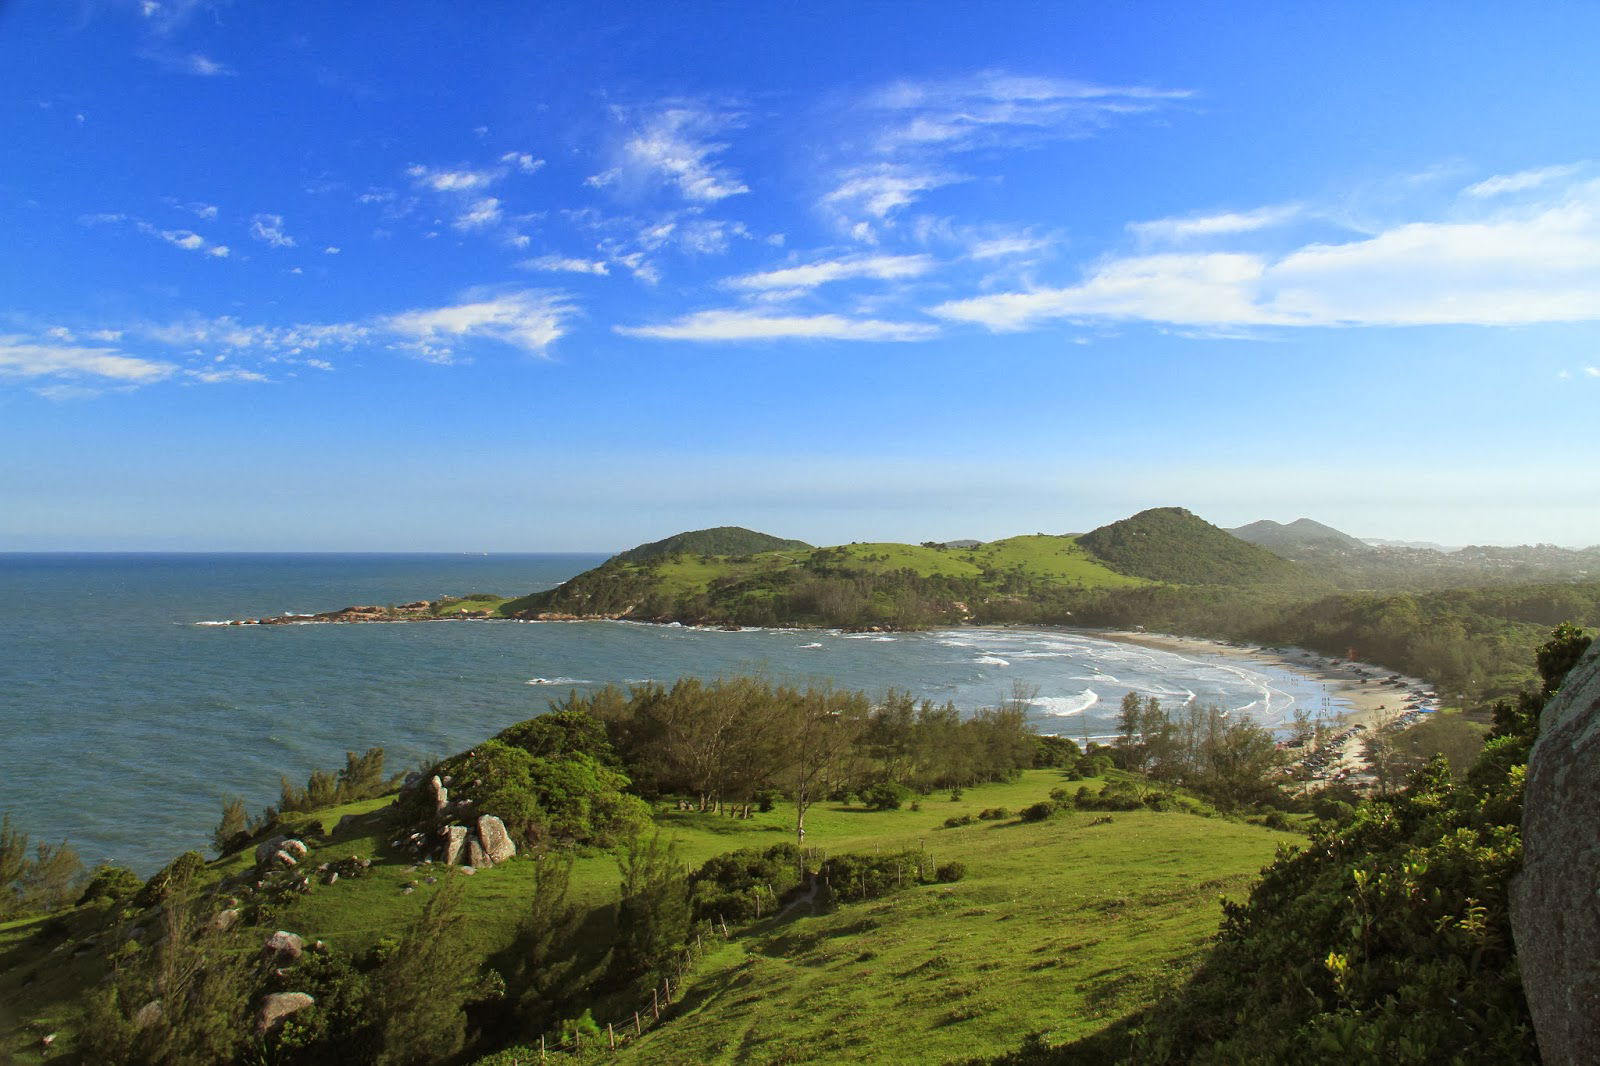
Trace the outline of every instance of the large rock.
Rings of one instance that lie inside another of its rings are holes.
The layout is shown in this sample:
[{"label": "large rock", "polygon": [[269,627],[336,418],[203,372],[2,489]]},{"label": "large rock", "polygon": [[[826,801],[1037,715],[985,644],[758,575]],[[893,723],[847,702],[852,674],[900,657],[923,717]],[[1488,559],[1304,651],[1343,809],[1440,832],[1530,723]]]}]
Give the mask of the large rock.
[{"label": "large rock", "polygon": [[297,958],[303,953],[304,943],[302,937],[291,932],[280,930],[267,937],[264,943],[264,950],[269,954],[292,960]]},{"label": "large rock", "polygon": [[255,860],[258,865],[262,865],[268,862],[273,855],[282,848],[289,838],[285,835],[278,835],[268,839],[257,845],[255,852]]},{"label": "large rock", "polygon": [[449,795],[448,790],[439,776],[435,775],[429,780],[430,791],[434,801],[436,812],[443,812],[449,803]]},{"label": "large rock", "polygon": [[142,1030],[150,1027],[160,1022],[163,1016],[163,1009],[159,1000],[151,1000],[144,1005],[134,1014],[133,1023],[135,1029]]},{"label": "large rock", "polygon": [[1540,735],[1528,763],[1523,819],[1523,868],[1511,886],[1511,915],[1521,974],[1543,1061],[1552,1066],[1600,1063],[1600,914],[1600,640],[1596,642],[1567,676],[1562,688],[1541,714]]},{"label": "large rock", "polygon": [[467,865],[475,869],[488,867],[492,864],[476,836],[468,839]]},{"label": "large rock", "polygon": [[314,1005],[315,1001],[309,994],[298,992],[281,992],[267,995],[263,1001],[257,1023],[257,1034],[265,1034],[280,1025],[285,1018],[299,1011]]},{"label": "large rock", "polygon": [[463,862],[467,846],[469,831],[465,826],[454,825],[446,827],[442,832],[445,838],[443,860],[447,865],[456,865]]},{"label": "large rock", "polygon": [[486,855],[491,864],[499,864],[515,856],[516,847],[501,819],[497,816],[488,815],[477,818],[477,836]]}]

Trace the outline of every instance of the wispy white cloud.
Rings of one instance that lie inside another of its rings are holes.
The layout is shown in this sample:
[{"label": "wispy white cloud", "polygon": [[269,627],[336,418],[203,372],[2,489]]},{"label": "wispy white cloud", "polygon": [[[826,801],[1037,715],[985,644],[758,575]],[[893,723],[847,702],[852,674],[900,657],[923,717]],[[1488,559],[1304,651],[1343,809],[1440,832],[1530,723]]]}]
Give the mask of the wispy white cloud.
[{"label": "wispy white cloud", "polygon": [[284,219],[280,214],[258,213],[253,216],[250,227],[250,233],[253,238],[276,248],[291,248],[296,246],[296,241],[284,231]]},{"label": "wispy white cloud", "polygon": [[527,152],[508,152],[499,157],[502,163],[513,166],[524,174],[533,174],[545,166],[545,160],[535,158]]},{"label": "wispy white cloud", "polygon": [[1577,163],[1525,170],[1505,175],[1496,175],[1470,186],[1463,191],[1466,195],[1480,199],[1534,189],[1573,176],[1582,169]]},{"label": "wispy white cloud", "polygon": [[192,202],[185,205],[186,209],[190,211],[203,220],[215,220],[218,216],[219,210],[216,205],[200,202]]},{"label": "wispy white cloud", "polygon": [[1129,223],[1128,230],[1144,241],[1175,243],[1190,240],[1255,231],[1291,222],[1302,216],[1304,210],[1298,205],[1283,205],[1258,208],[1248,211],[1218,213]]},{"label": "wispy white cloud", "polygon": [[257,371],[239,367],[211,367],[213,368],[189,369],[184,372],[186,377],[207,384],[236,383],[263,383],[271,380],[268,376]]},{"label": "wispy white cloud", "polygon": [[850,279],[901,280],[925,275],[937,266],[935,260],[929,255],[853,256],[792,266],[730,278],[722,282],[726,287],[749,291],[778,290],[792,292],[808,291],[830,282]]},{"label": "wispy white cloud", "polygon": [[939,333],[937,326],[916,323],[850,318],[834,314],[808,315],[773,315],[743,310],[708,310],[687,315],[668,323],[638,327],[616,326],[615,331],[624,335],[650,339],[714,342],[783,340],[787,339],[865,341],[917,341],[930,339]]},{"label": "wispy white cloud", "polygon": [[134,226],[138,231],[157,238],[169,244],[187,251],[197,252],[213,258],[226,258],[231,254],[228,246],[211,242],[199,234],[187,229],[163,229],[142,220],[134,220]]},{"label": "wispy white cloud", "polygon": [[610,274],[607,265],[603,260],[593,260],[555,255],[547,255],[521,261],[516,264],[518,268],[535,271],[589,274],[604,276]]},{"label": "wispy white cloud", "polygon": [[324,248],[323,253],[326,255],[337,255],[341,253],[341,247],[329,245]]},{"label": "wispy white cloud", "polygon": [[96,379],[101,381],[138,385],[163,380],[178,372],[179,368],[173,363],[130,356],[114,347],[88,347],[72,344],[39,340],[17,335],[0,336],[0,376],[29,379],[47,378]]},{"label": "wispy white cloud", "polygon": [[993,260],[1035,256],[1048,251],[1056,245],[1056,239],[1024,233],[1012,233],[998,236],[976,236],[968,244],[968,255],[974,260]]},{"label": "wispy white cloud", "polygon": [[497,225],[502,221],[503,215],[500,200],[494,197],[483,197],[473,201],[463,209],[451,223],[458,230],[483,230]]},{"label": "wispy white cloud", "polygon": [[715,159],[730,147],[716,138],[739,123],[736,113],[685,103],[666,107],[646,118],[623,143],[619,165],[588,178],[586,184],[600,188],[631,181],[657,180],[674,187],[685,199],[697,203],[712,203],[750,191],[733,169]]},{"label": "wispy white cloud", "polygon": [[199,76],[208,77],[232,75],[234,72],[225,65],[204,55],[197,53],[193,53],[186,57],[183,62],[184,69],[189,73]]},{"label": "wispy white cloud", "polygon": [[476,193],[489,187],[503,176],[503,172],[495,170],[477,170],[466,168],[450,169],[434,168],[415,163],[406,169],[406,174],[417,185],[442,193]]},{"label": "wispy white cloud", "polygon": [[566,322],[574,313],[569,301],[560,293],[525,290],[469,295],[464,302],[440,308],[408,311],[379,320],[376,327],[394,336],[394,345],[422,359],[449,364],[457,359],[459,347],[463,342],[488,339],[534,355],[545,356],[550,346],[566,332]]},{"label": "wispy white cloud", "polygon": [[1309,244],[1274,253],[1231,251],[1113,256],[1090,268],[1078,284],[985,295],[942,303],[931,312],[947,320],[977,323],[997,331],[1028,329],[1050,320],[1097,319],[1138,320],[1181,326],[1296,326],[1507,325],[1600,320],[1600,182],[1578,184],[1542,202],[1474,217],[1396,223],[1366,238],[1339,243]]},{"label": "wispy white cloud", "polygon": [[1046,138],[1084,136],[1115,121],[1168,108],[1194,95],[1191,90],[1141,86],[1116,86],[992,71],[962,78],[940,81],[900,81],[870,94],[863,103],[886,118],[877,140],[877,149],[888,156],[912,150],[960,151]]}]

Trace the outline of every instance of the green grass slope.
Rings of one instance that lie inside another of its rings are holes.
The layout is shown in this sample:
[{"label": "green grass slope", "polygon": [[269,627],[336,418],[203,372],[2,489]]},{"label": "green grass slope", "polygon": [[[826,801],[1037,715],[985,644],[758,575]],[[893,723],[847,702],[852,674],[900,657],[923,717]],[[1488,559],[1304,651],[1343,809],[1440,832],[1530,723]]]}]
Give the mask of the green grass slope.
[{"label": "green grass slope", "polygon": [[[1092,825],[1095,815],[1080,811],[1040,823],[986,822],[946,830],[944,819],[1002,806],[1017,810],[1065,783],[1058,771],[1036,770],[1011,783],[973,787],[956,803],[940,795],[922,799],[922,810],[874,811],[843,804],[818,805],[807,814],[807,843],[834,852],[896,850],[921,844],[940,862],[965,861],[969,875],[956,885],[929,886],[827,915],[791,914],[782,925],[734,941],[695,967],[682,1017],[628,1052],[637,1061],[735,1061],[739,1048],[815,1041],[837,1028],[863,1049],[857,1060],[910,1061],[881,1021],[897,1010],[938,1061],[964,1048],[993,1054],[1015,1046],[1025,1032],[1045,1028],[1063,1038],[1103,1026],[1142,1001],[1150,983],[1183,966],[1217,925],[1219,892],[1239,893],[1285,835],[1254,826],[1178,813],[1118,812],[1111,824]],[[428,878],[463,880],[469,921],[461,933],[487,965],[501,966],[529,904],[533,865],[519,859],[468,877],[453,869],[414,864],[390,846],[387,797],[292,817],[310,849],[304,867],[357,855],[375,860],[370,872],[288,898],[250,937],[285,929],[357,954],[412,922],[435,887]],[[96,928],[92,906],[0,926],[0,1061],[37,1062],[40,1035],[58,1033],[52,1061],[69,1057],[77,1029],[77,995],[100,979],[104,961],[83,937]],[[793,808],[781,804],[748,820],[671,810],[655,819],[689,867],[730,850],[792,841]],[[587,913],[574,953],[577,977],[599,977],[613,936],[620,868],[611,853],[591,852],[576,859],[571,896]],[[214,883],[251,865],[249,854],[211,862],[203,876]],[[596,1017],[620,1016],[620,1005],[596,1002]]]},{"label": "green grass slope", "polygon": [[1154,581],[1186,585],[1310,585],[1311,578],[1293,564],[1267,550],[1247,542],[1181,508],[1154,508],[1096,529],[1078,538],[1078,543],[1094,557],[1117,572]]},{"label": "green grass slope", "polygon": [[[790,919],[724,945],[701,961],[685,981],[683,999],[668,1022],[621,1050],[619,1061],[645,1063],[841,1062],[934,1063],[1000,1054],[1041,1030],[1057,1043],[1095,1032],[1152,999],[1156,989],[1185,975],[1218,922],[1218,896],[1242,898],[1255,873],[1285,836],[1252,826],[1171,813],[1118,813],[1109,824],[1084,811],[1040,823],[985,822],[953,829],[928,829],[915,813],[888,812],[877,819],[880,832],[864,842],[875,849],[922,843],[939,862],[962,861],[969,872],[958,884],[923,886],[814,917],[802,907]],[[1038,797],[1044,783],[1031,780],[982,792],[981,804],[1009,789],[1018,805]],[[961,806],[934,800],[923,805],[938,817]]]}]

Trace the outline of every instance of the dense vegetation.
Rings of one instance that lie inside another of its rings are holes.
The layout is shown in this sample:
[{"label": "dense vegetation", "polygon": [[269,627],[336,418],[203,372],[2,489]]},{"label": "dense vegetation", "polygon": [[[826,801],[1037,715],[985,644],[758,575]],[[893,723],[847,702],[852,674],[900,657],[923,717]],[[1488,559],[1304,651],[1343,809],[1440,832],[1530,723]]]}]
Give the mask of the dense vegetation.
[{"label": "dense vegetation", "polygon": [[770,551],[805,550],[812,547],[804,541],[780,538],[772,535],[739,527],[725,526],[681,533],[656,541],[640,545],[616,555],[614,559],[621,562],[636,563],[682,554],[714,556],[743,556]]},{"label": "dense vegetation", "polygon": [[1267,550],[1248,543],[1180,508],[1171,507],[1146,510],[1126,519],[1102,526],[1078,538],[1080,545],[1118,572],[1155,581],[1197,585],[1234,585],[1309,584],[1307,576],[1294,565]]},{"label": "dense vegetation", "polygon": [[1508,889],[1519,862],[1524,767],[1538,730],[1538,713],[1591,641],[1575,627],[1561,626],[1537,655],[1541,685],[1495,707],[1495,728],[1477,763],[1459,780],[1440,759],[1419,770],[1409,787],[1393,796],[1369,798],[1347,820],[1318,825],[1306,847],[1283,849],[1243,903],[1226,905],[1216,945],[1192,979],[1146,1012],[1078,1045],[1022,1053],[1016,1061],[1180,1063],[1375,1061],[1403,1063],[1537,1061],[1538,1054],[1521,986],[1508,912]]}]

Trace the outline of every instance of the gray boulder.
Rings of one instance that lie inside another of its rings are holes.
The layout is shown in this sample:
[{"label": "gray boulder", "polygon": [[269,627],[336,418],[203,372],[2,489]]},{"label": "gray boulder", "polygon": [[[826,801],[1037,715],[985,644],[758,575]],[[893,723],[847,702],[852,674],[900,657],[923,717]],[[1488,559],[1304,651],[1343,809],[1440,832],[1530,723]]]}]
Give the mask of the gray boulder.
[{"label": "gray boulder", "polygon": [[303,953],[304,943],[302,937],[290,932],[280,930],[267,937],[264,943],[264,950],[269,954],[292,960],[297,958]]},{"label": "gray boulder", "polygon": [[442,812],[449,804],[449,792],[442,780],[436,775],[430,779],[430,789],[437,812]]},{"label": "gray boulder", "polygon": [[477,819],[477,835],[490,864],[499,864],[515,856],[516,847],[501,819],[496,816],[486,815]]},{"label": "gray boulder", "polygon": [[258,865],[266,864],[275,853],[280,850],[289,838],[285,835],[277,835],[257,845],[255,851],[255,860]]},{"label": "gray boulder", "polygon": [[160,1022],[163,1016],[163,1009],[159,1000],[151,1000],[141,1007],[134,1015],[133,1022],[135,1029],[142,1030],[150,1027]]},{"label": "gray boulder", "polygon": [[468,839],[467,860],[467,865],[476,869],[486,868],[492,865],[485,851],[479,841],[474,837]]},{"label": "gray boulder", "polygon": [[211,918],[209,928],[215,932],[224,932],[233,927],[240,920],[241,912],[237,907],[221,910]]},{"label": "gray boulder", "polygon": [[1523,983],[1543,1061],[1552,1066],[1600,1063],[1600,893],[1600,644],[1598,640],[1568,675],[1562,687],[1541,714],[1539,739],[1533,748],[1527,770],[1523,820],[1523,867],[1511,887],[1511,918]]},{"label": "gray boulder", "polygon": [[257,1034],[265,1034],[281,1025],[284,1019],[293,1014],[314,1005],[315,1001],[309,994],[298,992],[271,993],[264,998],[257,1022]]},{"label": "gray boulder", "polygon": [[465,826],[451,825],[442,830],[445,838],[443,861],[448,865],[456,865],[464,861],[469,831]]}]

